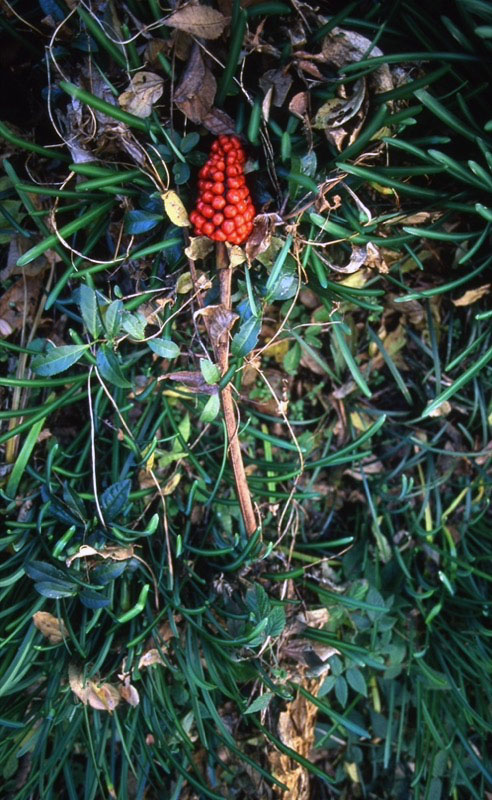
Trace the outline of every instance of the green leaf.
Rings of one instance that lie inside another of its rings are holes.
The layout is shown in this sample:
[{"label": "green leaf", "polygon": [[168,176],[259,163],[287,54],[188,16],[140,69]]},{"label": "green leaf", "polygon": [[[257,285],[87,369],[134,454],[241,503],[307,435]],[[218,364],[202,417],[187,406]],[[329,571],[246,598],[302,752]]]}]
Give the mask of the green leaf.
[{"label": "green leaf", "polygon": [[367,687],[365,679],[362,673],[359,669],[355,667],[351,667],[346,670],[345,675],[347,681],[350,686],[357,692],[361,694],[365,697],[367,697]]},{"label": "green leaf", "polygon": [[268,625],[265,631],[267,635],[274,637],[280,636],[285,627],[286,621],[285,612],[283,606],[275,606],[268,616]]},{"label": "green leaf", "polygon": [[271,692],[265,692],[265,693],[256,698],[247,708],[243,713],[245,714],[249,714],[262,711],[267,708],[270,703],[272,699],[275,695]]},{"label": "green leaf", "polygon": [[84,353],[91,345],[66,345],[58,347],[53,347],[45,353],[34,357],[31,363],[32,370],[39,375],[46,377],[54,375],[64,371],[74,364],[82,357]]},{"label": "green leaf", "polygon": [[101,376],[111,384],[120,388],[131,388],[132,384],[124,375],[117,357],[110,347],[103,345],[97,350],[96,357],[97,367]]},{"label": "green leaf", "polygon": [[219,395],[215,394],[210,396],[205,405],[200,415],[200,421],[204,423],[208,423],[213,421],[219,413],[220,409],[220,402]]},{"label": "green leaf", "polygon": [[107,308],[104,317],[104,322],[108,338],[112,339],[116,337],[120,331],[122,321],[122,317],[124,308],[121,300],[118,299],[111,302]]},{"label": "green leaf", "polygon": [[157,226],[158,224],[163,222],[163,215],[157,214],[142,210],[131,210],[126,213],[124,226],[125,228],[125,233],[132,235],[137,235],[148,232]]},{"label": "green leaf", "polygon": [[215,385],[219,382],[221,377],[221,373],[219,367],[207,358],[202,358],[200,361],[200,369],[202,373],[203,377],[207,384],[211,385]]},{"label": "green leaf", "polygon": [[155,339],[150,339],[147,343],[150,349],[162,358],[173,359],[179,356],[180,350],[178,345],[170,339],[164,338],[157,338]]},{"label": "green leaf", "polygon": [[93,338],[97,338],[101,330],[101,324],[96,293],[92,288],[84,284],[79,287],[79,305],[84,323],[88,331]]},{"label": "green leaf", "polygon": [[335,694],[340,705],[344,708],[346,707],[348,696],[348,689],[346,679],[342,676],[336,677],[335,686]]},{"label": "green leaf", "polygon": [[40,582],[34,584],[36,591],[43,596],[52,599],[59,599],[73,596],[77,593],[77,589],[75,586],[72,588],[68,588],[60,583],[52,582]]},{"label": "green leaf", "polygon": [[261,317],[251,316],[247,321],[242,324],[232,340],[231,349],[232,354],[238,357],[244,357],[256,346],[259,336],[261,328]]},{"label": "green leaf", "polygon": [[122,327],[134,340],[143,340],[145,337],[145,331],[147,324],[146,318],[140,313],[135,314],[125,311],[123,316]]},{"label": "green leaf", "polygon": [[301,360],[302,354],[302,350],[300,344],[296,341],[293,346],[288,350],[283,359],[283,366],[286,372],[290,375],[296,375]]},{"label": "green leaf", "polygon": [[104,517],[107,522],[112,522],[121,514],[127,505],[131,486],[131,481],[127,479],[115,483],[107,488],[102,495],[100,499],[100,505]]}]

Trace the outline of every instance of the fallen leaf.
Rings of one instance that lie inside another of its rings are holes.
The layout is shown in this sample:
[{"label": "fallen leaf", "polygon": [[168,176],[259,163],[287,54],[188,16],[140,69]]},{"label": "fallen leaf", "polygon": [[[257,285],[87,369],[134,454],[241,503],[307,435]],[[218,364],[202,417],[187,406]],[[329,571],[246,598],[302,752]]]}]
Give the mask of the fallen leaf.
[{"label": "fallen leaf", "polygon": [[179,227],[186,227],[190,225],[190,223],[186,209],[181,199],[175,191],[171,190],[161,195],[164,205],[165,212],[173,224]]},{"label": "fallen leaf", "polygon": [[167,496],[173,493],[176,489],[180,482],[182,477],[181,473],[177,472],[167,481],[161,489],[161,495]]},{"label": "fallen leaf", "polygon": [[242,247],[238,245],[231,245],[228,243],[226,243],[226,247],[228,252],[229,265],[231,269],[238,266],[246,261],[246,255]]},{"label": "fallen leaf", "polygon": [[159,664],[165,666],[165,663],[157,648],[152,648],[144,653],[141,657],[138,664],[138,669],[146,668],[155,664]]},{"label": "fallen leaf", "polygon": [[210,335],[213,341],[216,342],[226,333],[230,331],[235,322],[240,317],[235,313],[228,309],[221,303],[216,305],[212,305],[199,309],[195,313],[195,318],[198,316],[205,318]]},{"label": "fallen leaf", "polygon": [[367,246],[360,246],[352,245],[350,261],[346,266],[340,266],[328,261],[322,254],[318,254],[319,258],[331,269],[337,272],[347,274],[352,274],[361,268],[364,264],[367,258]]},{"label": "fallen leaf", "polygon": [[491,288],[492,284],[487,284],[482,286],[475,289],[467,290],[463,295],[455,300],[451,300],[456,307],[463,307],[468,306],[476,302],[486,295],[490,293]]},{"label": "fallen leaf", "polygon": [[185,272],[180,275],[177,281],[176,286],[176,292],[179,294],[186,294],[193,289],[193,281],[190,272]]},{"label": "fallen leaf", "polygon": [[68,636],[68,631],[62,619],[56,617],[48,612],[38,611],[32,617],[34,624],[43,635],[48,639],[51,644],[55,644],[59,643]]},{"label": "fallen leaf", "polygon": [[[343,126],[356,115],[361,107],[365,97],[366,85],[364,79],[361,79],[354,84],[352,93],[349,97],[343,96],[333,98],[325,102],[318,111],[313,122],[313,127],[317,129],[333,128]],[[344,87],[342,86],[339,91],[344,92]]]},{"label": "fallen leaf", "polygon": [[21,330],[24,324],[29,324],[33,321],[43,281],[41,275],[31,276],[28,280],[21,278],[17,279],[3,294],[0,298],[0,337],[4,338],[10,336],[14,331]]},{"label": "fallen leaf", "polygon": [[452,408],[451,404],[445,400],[439,406],[429,413],[428,417],[440,417],[447,416],[451,412]]},{"label": "fallen leaf", "polygon": [[98,556],[104,559],[110,559],[116,561],[128,560],[134,556],[134,547],[132,546],[127,547],[111,546],[98,550],[88,545],[82,545],[78,551],[67,559],[66,562],[67,567],[70,567],[73,561],[80,558],[86,558],[92,556]]},{"label": "fallen leaf", "polygon": [[207,384],[201,372],[189,371],[182,370],[184,371],[169,373],[164,376],[167,380],[178,381],[187,387],[188,391],[195,393],[201,393],[209,395],[217,394],[218,390],[217,386]]},{"label": "fallen leaf", "polygon": [[127,112],[141,118],[146,118],[152,113],[153,105],[159,100],[163,93],[164,84],[162,78],[158,75],[151,72],[141,71],[133,75],[128,88],[118,98],[119,105]]},{"label": "fallen leaf", "polygon": [[282,220],[280,216],[274,212],[270,214],[260,214],[255,217],[254,222],[253,230],[248,239],[245,248],[248,259],[252,260],[269,248],[274,230],[277,225],[282,224]]},{"label": "fallen leaf", "polygon": [[196,5],[190,4],[172,13],[167,19],[162,20],[163,24],[185,32],[193,36],[197,36],[207,39],[216,39],[220,37],[225,27],[230,20],[218,11],[208,6]]},{"label": "fallen leaf", "polygon": [[207,115],[202,121],[203,126],[207,128],[211,133],[217,136],[225,134],[236,134],[235,122],[227,113],[219,109],[213,107]]},{"label": "fallen leaf", "polygon": [[215,244],[209,237],[203,236],[199,236],[195,237],[190,237],[189,244],[185,249],[185,253],[187,257],[194,261],[206,258],[214,248]]},{"label": "fallen leaf", "polygon": [[104,683],[100,685],[90,680],[87,685],[87,704],[97,710],[103,710],[111,713],[119,705],[121,697],[118,688],[108,683]]},{"label": "fallen leaf", "polygon": [[176,105],[185,116],[193,122],[199,125],[207,117],[213,105],[217,87],[217,83],[210,69],[205,63],[198,45],[195,43],[192,48],[188,63],[175,92],[174,99]]},{"label": "fallen leaf", "polygon": [[292,85],[293,81],[284,69],[273,69],[265,72],[263,76],[259,80],[259,84],[265,93],[273,86],[273,104],[278,107],[282,106]]},{"label": "fallen leaf", "polygon": [[303,120],[307,113],[309,101],[309,97],[308,92],[303,91],[294,95],[289,104],[289,111],[294,115]]},{"label": "fallen leaf", "polygon": [[123,685],[119,687],[119,691],[121,698],[134,708],[139,704],[140,700],[139,694],[137,690],[130,682],[129,676],[125,676],[124,680]]}]

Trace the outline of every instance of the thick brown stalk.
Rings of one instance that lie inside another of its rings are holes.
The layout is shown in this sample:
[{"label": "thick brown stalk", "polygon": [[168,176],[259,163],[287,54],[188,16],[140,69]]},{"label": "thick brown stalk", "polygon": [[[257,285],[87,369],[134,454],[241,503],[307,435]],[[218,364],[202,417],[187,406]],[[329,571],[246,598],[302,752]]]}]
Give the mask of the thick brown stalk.
[{"label": "thick brown stalk", "polygon": [[[239,504],[248,537],[252,535],[258,526],[247,481],[238,434],[238,421],[236,416],[231,384],[229,382],[221,391],[221,398],[222,406],[229,444],[229,453],[234,475]],[[225,244],[217,241],[216,246],[216,262],[219,276],[221,304],[230,311],[231,305],[231,285],[232,273]],[[229,367],[229,331],[225,330],[215,346],[217,361],[222,374],[226,373]]]}]

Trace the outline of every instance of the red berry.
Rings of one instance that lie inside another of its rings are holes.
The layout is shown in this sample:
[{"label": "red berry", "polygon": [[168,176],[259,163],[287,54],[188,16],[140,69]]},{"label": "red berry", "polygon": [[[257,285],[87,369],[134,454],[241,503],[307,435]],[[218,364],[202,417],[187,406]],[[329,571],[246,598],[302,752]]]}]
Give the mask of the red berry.
[{"label": "red berry", "polygon": [[223,195],[225,190],[224,184],[220,182],[217,182],[212,185],[211,189],[214,194],[219,195]]},{"label": "red berry", "polygon": [[239,194],[239,191],[235,190],[231,190],[226,193],[226,200],[231,204],[235,205],[241,200],[242,194]]},{"label": "red berry", "polygon": [[226,205],[224,209],[224,213],[225,217],[230,218],[232,218],[236,216],[237,212],[237,210],[235,206],[231,205]]},{"label": "red berry", "polygon": [[203,233],[208,236],[212,236],[210,235],[215,231],[213,223],[209,221],[208,221],[203,224],[202,229]]},{"label": "red berry", "polygon": [[220,211],[221,210],[225,207],[226,203],[226,201],[224,197],[217,195],[213,196],[213,200],[211,201],[212,207],[216,210]]},{"label": "red berry", "polygon": [[210,205],[204,204],[200,212],[204,215],[203,216],[209,219],[213,217],[214,213],[213,209]]},{"label": "red berry", "polygon": [[215,226],[218,227],[221,225],[224,220],[224,215],[220,213],[215,213],[213,216],[212,221]]},{"label": "red berry", "polygon": [[235,229],[234,221],[230,219],[226,219],[222,224],[221,227],[224,232],[228,235],[234,233]]}]

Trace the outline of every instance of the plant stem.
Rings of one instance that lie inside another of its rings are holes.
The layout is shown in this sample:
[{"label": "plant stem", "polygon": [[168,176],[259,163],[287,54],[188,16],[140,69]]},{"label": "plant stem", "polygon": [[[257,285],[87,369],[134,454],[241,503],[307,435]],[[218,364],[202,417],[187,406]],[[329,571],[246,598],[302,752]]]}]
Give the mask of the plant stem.
[{"label": "plant stem", "polygon": [[[258,526],[246,477],[238,433],[238,423],[234,407],[234,400],[232,394],[232,385],[230,381],[221,392],[221,398],[225,424],[229,441],[229,452],[235,480],[237,494],[247,535],[251,536],[256,530]],[[231,309],[231,289],[232,269],[229,262],[227,250],[225,244],[221,242],[216,242],[216,262],[219,278],[221,304],[227,309]],[[222,335],[214,347],[216,354],[218,365],[223,376],[227,371],[229,367],[229,332],[227,329]]]}]

